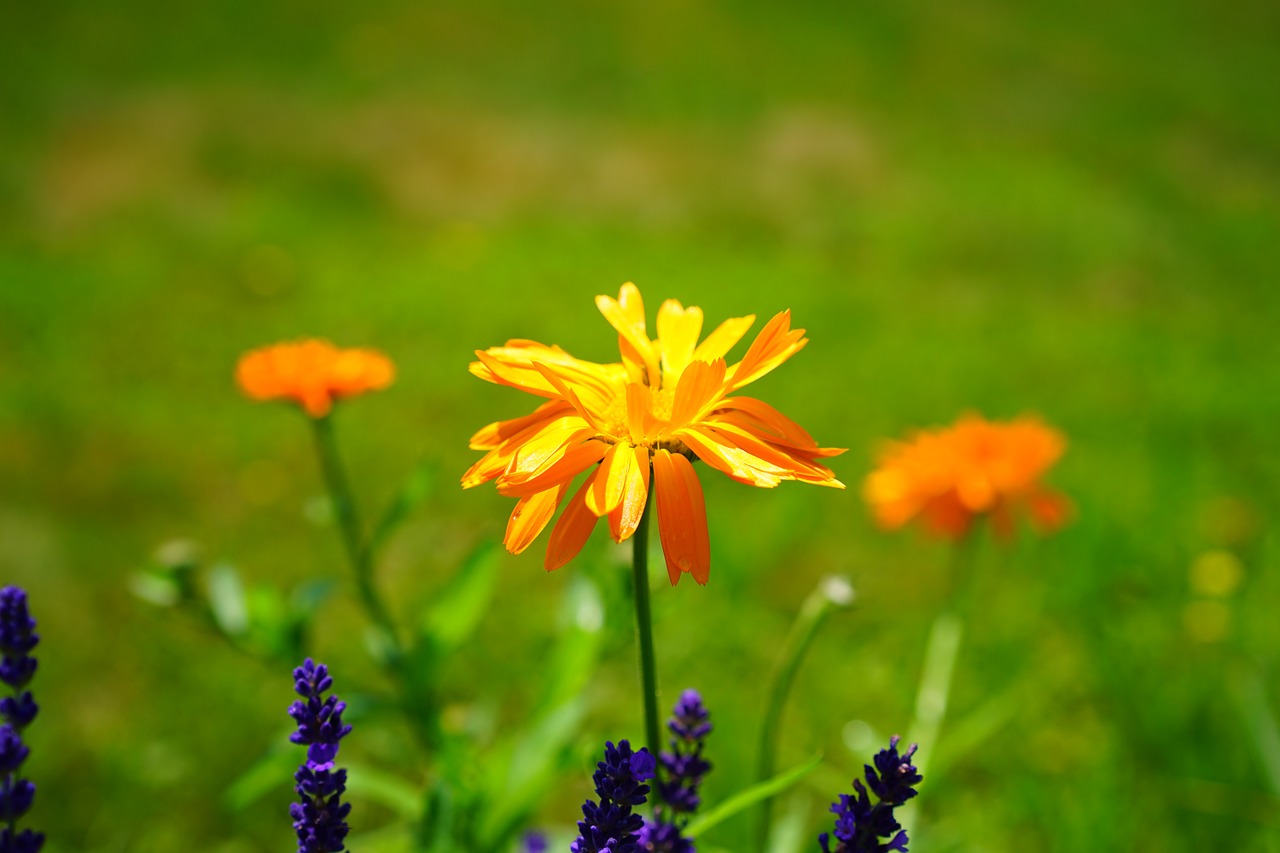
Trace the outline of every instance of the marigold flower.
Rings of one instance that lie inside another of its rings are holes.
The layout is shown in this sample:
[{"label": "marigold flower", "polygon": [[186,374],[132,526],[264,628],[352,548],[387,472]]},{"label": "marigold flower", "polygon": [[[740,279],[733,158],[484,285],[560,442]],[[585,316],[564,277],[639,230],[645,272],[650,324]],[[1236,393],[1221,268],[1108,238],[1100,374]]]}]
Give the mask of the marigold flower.
[{"label": "marigold flower", "polygon": [[1040,532],[1051,532],[1065,523],[1070,504],[1064,496],[1041,485],[1040,477],[1059,460],[1066,447],[1064,436],[1030,415],[1005,423],[989,421],[970,413],[951,427],[921,431],[905,442],[887,442],[878,457],[879,467],[864,480],[864,495],[881,527],[896,529],[917,518],[934,534],[949,538],[963,537],[976,517],[989,516],[998,535],[1007,537],[1013,534],[1015,515],[1025,511]]},{"label": "marigold flower", "polygon": [[246,395],[257,400],[285,399],[297,402],[314,419],[328,415],[334,400],[388,387],[394,378],[394,364],[383,353],[367,349],[339,349],[326,340],[310,339],[294,343],[281,343],[248,352],[240,359],[236,374],[238,384]]},{"label": "marigold flower", "polygon": [[471,438],[470,447],[487,452],[461,479],[467,489],[495,479],[499,493],[518,498],[503,542],[512,554],[524,551],[548,524],[578,474],[591,471],[581,486],[573,493],[551,534],[544,566],[555,570],[578,554],[599,518],[607,516],[612,539],[621,543],[636,532],[652,488],[655,493],[659,532],[672,585],[686,572],[705,585],[711,564],[703,491],[691,461],[697,459],[743,483],[768,488],[790,479],[843,489],[843,484],[818,460],[841,454],[845,449],[819,447],[807,432],[768,404],[734,393],[777,367],[807,344],[803,329],[791,329],[789,311],[778,314],[764,327],[739,363],[727,365],[724,357],[752,325],[754,316],[726,320],[699,344],[703,321],[702,310],[667,299],[657,313],[657,338],[649,338],[641,295],[634,284],[624,284],[617,299],[598,295],[596,306],[619,334],[621,363],[600,364],[577,359],[559,348],[527,340],[510,340],[505,346],[479,351],[470,372],[487,381],[520,389],[548,400],[529,415],[485,426]]}]

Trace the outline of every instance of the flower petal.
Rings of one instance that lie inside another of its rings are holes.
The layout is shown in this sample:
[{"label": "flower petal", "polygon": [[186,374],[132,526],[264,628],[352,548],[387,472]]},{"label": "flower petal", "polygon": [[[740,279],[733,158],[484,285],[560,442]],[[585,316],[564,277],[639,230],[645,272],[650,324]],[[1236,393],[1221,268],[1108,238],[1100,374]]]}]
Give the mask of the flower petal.
[{"label": "flower petal", "polygon": [[622,500],[627,483],[628,470],[635,459],[629,444],[618,442],[610,447],[603,458],[593,480],[594,485],[585,495],[586,506],[597,516],[606,515],[616,508]]},{"label": "flower petal", "polygon": [[732,445],[748,455],[752,467],[778,474],[785,479],[794,479],[819,485],[844,488],[843,484],[835,478],[833,471],[785,448],[774,445],[748,430],[732,424],[715,421],[706,421],[698,430],[704,435],[713,434],[721,445]]},{"label": "flower petal", "polygon": [[729,370],[729,391],[733,391],[758,379],[774,369],[805,346],[804,329],[790,330],[790,310],[777,314],[761,331],[742,360]]},{"label": "flower petal", "polygon": [[603,294],[596,297],[597,307],[605,318],[616,330],[633,352],[628,354],[625,347],[621,347],[625,358],[629,354],[636,356],[645,368],[647,384],[656,385],[660,377],[657,351],[647,334],[643,301],[638,288],[632,283],[628,282],[622,286],[617,301]]},{"label": "flower petal", "polygon": [[717,403],[724,389],[726,370],[724,359],[717,359],[709,363],[698,361],[689,364],[681,375],[674,394],[670,423],[672,429],[679,429],[696,422]]},{"label": "flower petal", "polygon": [[672,437],[684,443],[703,461],[738,481],[753,486],[768,488],[776,487],[782,481],[785,471],[768,469],[773,466],[758,467],[760,461],[730,443],[725,443],[721,437],[709,431],[697,428],[687,428],[674,433]]},{"label": "flower petal", "polygon": [[572,408],[563,400],[551,400],[542,404],[530,414],[519,418],[495,422],[477,431],[470,439],[469,448],[476,450],[489,450],[495,448],[504,441],[527,428],[568,412]]},{"label": "flower petal", "polygon": [[570,500],[553,529],[544,562],[545,569],[550,571],[565,565],[579,553],[589,537],[598,519],[585,505],[585,495],[591,488],[595,473],[593,472]]},{"label": "flower petal", "polygon": [[634,448],[634,463],[629,467],[626,485],[621,502],[609,514],[610,530],[614,541],[620,543],[631,537],[635,532],[641,520],[649,494],[650,474],[650,453],[648,447],[638,446]]},{"label": "flower petal", "polygon": [[703,323],[703,311],[696,306],[686,309],[675,299],[667,299],[661,306],[657,315],[658,344],[665,381],[666,377],[678,377],[691,360]]},{"label": "flower petal", "polygon": [[663,448],[654,453],[653,461],[660,536],[670,581],[675,586],[682,572],[691,573],[698,584],[705,584],[709,578],[710,550],[704,498],[700,483],[691,463],[681,454],[673,454]]},{"label": "flower petal", "polygon": [[607,451],[608,445],[600,441],[588,441],[575,445],[567,445],[563,454],[551,464],[526,477],[504,475],[498,478],[497,483],[498,492],[505,496],[525,497],[571,480],[601,459]]},{"label": "flower petal", "polygon": [[566,490],[568,482],[526,497],[519,501],[511,514],[504,539],[504,544],[510,553],[519,554],[529,547],[549,522]]},{"label": "flower petal", "polygon": [[733,347],[749,329],[756,319],[755,315],[748,315],[740,318],[730,318],[722,323],[700,344],[696,347],[690,361],[709,361],[725,357]]}]

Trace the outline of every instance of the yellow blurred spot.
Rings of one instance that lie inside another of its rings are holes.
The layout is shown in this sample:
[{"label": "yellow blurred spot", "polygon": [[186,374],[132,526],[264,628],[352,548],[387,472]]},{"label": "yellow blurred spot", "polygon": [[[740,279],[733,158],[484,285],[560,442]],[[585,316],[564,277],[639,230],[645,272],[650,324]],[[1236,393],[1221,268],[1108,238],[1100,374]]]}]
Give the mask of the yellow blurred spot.
[{"label": "yellow blurred spot", "polygon": [[1230,630],[1231,612],[1228,606],[1220,601],[1205,600],[1191,602],[1184,608],[1183,619],[1185,628],[1191,639],[1204,643],[1212,643],[1219,642],[1226,638]]},{"label": "yellow blurred spot", "polygon": [[1198,595],[1221,598],[1229,596],[1237,590],[1243,579],[1243,567],[1239,559],[1231,552],[1224,550],[1212,550],[1199,555],[1193,562],[1190,573],[1190,583],[1193,590]]},{"label": "yellow blurred spot", "polygon": [[256,460],[248,463],[240,469],[238,479],[239,491],[244,501],[257,506],[268,506],[276,503],[283,497],[287,480],[286,471],[279,463],[268,460]]}]

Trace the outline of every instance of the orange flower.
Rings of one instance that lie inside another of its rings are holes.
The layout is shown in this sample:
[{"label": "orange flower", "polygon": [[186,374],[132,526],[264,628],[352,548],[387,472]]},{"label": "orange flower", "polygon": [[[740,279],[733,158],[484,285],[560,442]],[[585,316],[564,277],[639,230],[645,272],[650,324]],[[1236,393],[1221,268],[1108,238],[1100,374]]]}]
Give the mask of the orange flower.
[{"label": "orange flower", "polygon": [[1049,532],[1065,524],[1070,502],[1063,496],[1042,486],[1038,480],[1065,452],[1065,440],[1061,434],[1033,417],[1023,417],[1008,423],[989,422],[976,414],[965,415],[952,427],[919,432],[906,442],[888,442],[879,455],[879,467],[865,479],[864,494],[881,526],[892,530],[919,517],[928,530],[940,536],[956,539],[964,536],[976,516],[990,516],[997,533],[1005,538],[1013,534],[1015,513],[1025,511],[1040,532]]},{"label": "orange flower", "polygon": [[692,463],[695,458],[745,484],[769,488],[789,479],[844,488],[818,460],[842,453],[844,449],[822,448],[800,426],[756,398],[730,395],[781,365],[807,343],[803,329],[791,329],[789,311],[778,314],[760,332],[741,361],[729,367],[723,358],[754,322],[754,316],[726,320],[699,344],[703,321],[702,310],[667,299],[657,313],[656,338],[649,338],[641,295],[631,283],[622,286],[618,299],[598,295],[596,305],[619,335],[621,363],[600,364],[576,359],[559,348],[521,339],[478,353],[470,372],[485,380],[547,398],[531,415],[488,425],[472,436],[470,447],[488,452],[461,479],[467,489],[495,479],[500,494],[518,498],[503,541],[512,554],[525,551],[547,525],[579,474],[589,471],[552,530],[545,561],[547,570],[559,568],[579,553],[599,518],[607,516],[612,539],[620,543],[636,532],[653,485],[659,532],[672,585],[687,571],[700,585],[708,582],[710,551],[703,493]]},{"label": "orange flower", "polygon": [[237,381],[244,393],[255,400],[288,399],[297,402],[314,419],[328,415],[334,400],[388,387],[394,377],[394,365],[384,354],[369,349],[338,349],[327,341],[311,339],[295,343],[282,343],[251,351],[240,358],[236,373]]}]

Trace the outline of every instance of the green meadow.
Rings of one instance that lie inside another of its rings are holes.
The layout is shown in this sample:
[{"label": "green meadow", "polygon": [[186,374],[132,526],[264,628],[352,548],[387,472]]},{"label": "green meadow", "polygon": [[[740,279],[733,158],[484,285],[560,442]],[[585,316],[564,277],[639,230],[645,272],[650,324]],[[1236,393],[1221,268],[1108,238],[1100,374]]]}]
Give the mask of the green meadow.
[{"label": "green meadow", "polygon": [[[291,849],[290,669],[250,634],[236,648],[197,609],[146,600],[159,549],[186,540],[201,557],[192,583],[201,597],[236,572],[261,614],[287,611],[291,589],[332,583],[298,648],[329,664],[355,727],[342,754],[386,784],[352,787],[352,850],[395,851],[398,792],[419,787],[432,760],[414,752],[407,727],[376,704],[393,686],[369,658],[366,630],[299,410],[245,400],[232,379],[239,355],[263,344],[314,336],[385,351],[399,368],[392,388],[340,404],[333,421],[366,519],[391,501],[414,470],[419,500],[385,548],[377,579],[401,625],[418,625],[458,574],[489,560],[495,581],[466,641],[436,664],[444,725],[485,745],[523,727],[553,684],[571,684],[582,715],[530,821],[566,850],[603,741],[641,737],[628,551],[598,529],[579,559],[550,574],[541,568],[547,533],[520,557],[500,551],[511,499],[457,483],[478,455],[466,442],[481,425],[530,412],[534,399],[469,375],[473,351],[528,337],[596,361],[617,360],[616,337],[592,302],[634,280],[652,314],[666,297],[704,308],[708,323],[789,309],[810,345],[749,390],[846,454],[831,461],[845,492],[793,483],[753,490],[700,465],[713,553],[710,583],[668,585],[660,558],[652,565],[654,627],[663,712],[690,685],[701,690],[714,720],[704,801],[712,806],[753,782],[764,686],[799,606],[825,575],[847,575],[857,600],[828,618],[798,673],[781,727],[780,768],[823,754],[823,764],[774,802],[806,852],[831,825],[827,807],[892,733],[909,734],[931,624],[951,606],[950,546],[911,530],[878,530],[860,494],[881,442],[976,411],[995,419],[1033,412],[1066,434],[1069,450],[1046,479],[1074,502],[1072,522],[1053,537],[979,538],[950,699],[911,824],[914,851],[1280,851],[1280,109],[1280,7],[1259,3],[961,3],[568,2],[171,4],[126,0],[11,5],[0,28],[0,582],[26,587],[42,638],[26,774],[39,789],[26,825],[45,831],[50,853],[250,853]],[[565,600],[591,589],[604,618],[576,680],[555,660]],[[739,814],[698,838],[701,851],[755,851],[751,813]],[[250,773],[283,754],[283,774]]]}]

